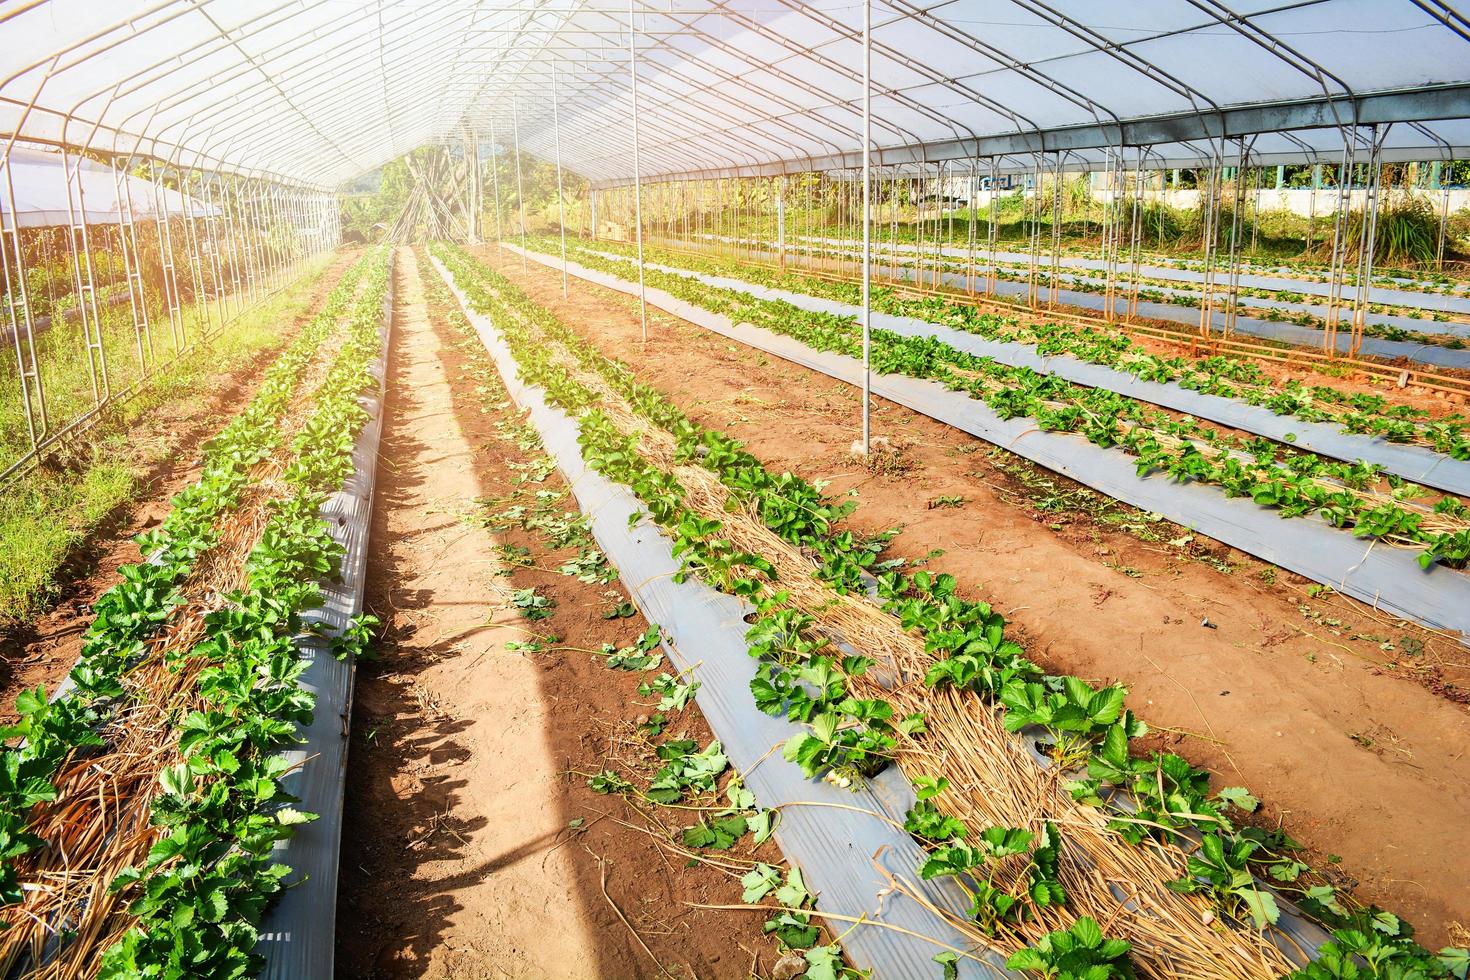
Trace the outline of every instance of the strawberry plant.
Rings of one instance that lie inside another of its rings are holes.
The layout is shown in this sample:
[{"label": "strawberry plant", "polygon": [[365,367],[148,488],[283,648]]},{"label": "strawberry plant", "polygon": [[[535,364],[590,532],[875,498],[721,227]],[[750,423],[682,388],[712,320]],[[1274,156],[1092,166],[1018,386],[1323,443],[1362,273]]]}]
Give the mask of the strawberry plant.
[{"label": "strawberry plant", "polygon": [[343,551],[318,513],[330,490],[351,472],[352,436],[366,419],[358,394],[377,381],[368,369],[380,350],[379,322],[387,275],[383,252],[371,256],[369,286],[354,305],[347,337],[318,392],[312,417],[295,443],[296,457],[284,477],[294,495],[273,503],[266,529],[246,560],[246,590],[224,596],[225,606],[205,617],[206,638],[184,655],[206,663],[197,678],[198,707],[179,720],[177,749],[181,762],[160,773],[161,793],[152,801],[152,823],[161,831],[142,866],[123,870],[112,883],[113,890],[129,895],[135,925],[103,954],[100,976],[250,976],[259,969],[257,924],[292,869],[272,860],[276,844],[316,816],[296,810],[280,781],[291,766],[279,752],[298,741],[297,726],[309,721],[316,699],[300,683],[306,664],[294,639],[302,630],[301,612],[321,603],[319,580],[333,573]]},{"label": "strawberry plant", "polygon": [[[818,577],[836,591],[851,590],[876,580],[877,601],[905,627],[916,631],[939,664],[956,663],[931,672],[931,684],[960,686],[995,701],[1006,717],[1013,709],[1030,715],[1018,725],[1041,723],[1073,755],[1087,760],[1088,775],[1071,787],[1078,800],[1107,808],[1113,829],[1136,843],[1202,826],[1205,836],[1229,845],[1228,806],[1251,810],[1256,802],[1243,790],[1231,788],[1210,796],[1208,776],[1174,755],[1132,758],[1127,743],[1145,730],[1122,706],[1122,688],[1096,690],[1076,679],[1047,678],[1004,633],[1004,621],[988,605],[959,598],[953,576],[880,567],[881,544],[859,541],[833,527],[852,504],[824,505],[818,492],[786,473],[776,479],[732,439],[700,429],[619,363],[604,357],[500,276],[446,248],[439,253],[473,302],[494,318],[527,380],[542,386],[550,401],[581,418],[583,452],[594,469],[631,487],[690,560],[689,570],[718,569],[702,556],[722,557],[719,520],[690,510],[676,481],[642,455],[636,433],[621,433],[596,409],[570,369],[550,361],[548,337],[586,371],[596,374],[643,417],[675,436],[681,460],[708,467],[732,493],[732,500],[769,515],[784,540],[810,555]],[[902,734],[922,732],[923,718],[894,720],[889,705],[850,697],[844,676],[860,675],[867,665],[825,653],[824,630],[812,614],[795,611],[769,575],[724,575],[721,587],[744,589],[758,608],[747,640],[760,662],[751,690],[762,710],[806,722],[808,727],[788,741],[784,753],[812,776],[822,772],[843,786],[890,760]],[[1049,823],[1036,832],[1026,872],[1026,900],[1038,907],[1066,902],[1059,879],[1062,840]],[[976,877],[974,917],[989,929],[1026,911],[1017,899]],[[928,795],[911,812],[912,830],[938,832],[946,819]],[[811,330],[839,336],[842,318],[802,317]],[[802,507],[765,506],[773,493],[790,499],[795,492],[806,500]],[[1112,801],[1116,788],[1135,796],[1139,810]],[[1316,472],[1291,456],[1291,474]],[[1347,467],[1341,475],[1362,482],[1362,468]],[[930,846],[966,841],[963,836],[950,835]],[[1011,706],[999,699],[1008,686],[1013,694]],[[1114,429],[1120,440],[1137,430]]]},{"label": "strawberry plant", "polygon": [[1006,964],[1009,969],[1027,971],[1052,980],[1110,980],[1114,978],[1130,978],[1135,975],[1127,956],[1132,946],[1124,940],[1106,939],[1095,920],[1085,916],[1080,918],[1068,929],[1048,933],[1032,947],[1019,951],[1008,958]]},{"label": "strawberry plant", "polygon": [[72,678],[74,688],[48,705],[42,688],[22,694],[17,703],[18,723],[0,732],[8,743],[0,769],[0,901],[10,904],[21,899],[16,861],[46,843],[25,830],[30,808],[57,797],[51,780],[76,753],[104,745],[98,731],[130,693],[124,678],[147,657],[148,643],[183,601],[178,589],[217,540],[216,524],[235,507],[256,466],[276,450],[280,439],[279,423],[296,393],[306,368],[335,329],[369,262],[366,258],[345,273],[316,316],[290,342],[266,372],[253,398],[218,435],[204,445],[201,477],[172,498],[170,512],[159,527],[136,538],[148,561],[119,568],[120,582],[97,599]]},{"label": "strawberry plant", "polygon": [[1280,912],[1273,895],[1258,884],[1250,870],[1249,858],[1259,845],[1254,841],[1244,838],[1226,839],[1214,833],[1202,837],[1199,852],[1189,857],[1187,865],[1189,876],[1169,883],[1169,888],[1186,893],[1202,892],[1209,895],[1227,914],[1247,914],[1257,930],[1279,920]]}]

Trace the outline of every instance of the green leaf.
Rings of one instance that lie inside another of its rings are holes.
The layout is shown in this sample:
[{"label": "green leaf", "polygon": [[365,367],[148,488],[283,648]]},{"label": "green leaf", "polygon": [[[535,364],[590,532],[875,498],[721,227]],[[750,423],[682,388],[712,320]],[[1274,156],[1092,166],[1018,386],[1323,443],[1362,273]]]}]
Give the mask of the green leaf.
[{"label": "green leaf", "polygon": [[779,811],[768,809],[759,812],[747,818],[747,828],[753,835],[753,846],[758,847],[771,838],[775,825],[774,815]]},{"label": "green leaf", "polygon": [[742,901],[748,904],[758,902],[779,885],[781,880],[781,873],[779,869],[769,864],[759,863],[752,870],[742,877],[741,881],[743,886]]},{"label": "green leaf", "polygon": [[1253,923],[1257,929],[1263,929],[1266,925],[1276,923],[1280,916],[1279,909],[1273,896],[1268,892],[1252,888],[1239,891],[1240,898],[1245,904],[1251,915]]},{"label": "green leaf", "polygon": [[1436,958],[1439,962],[1451,975],[1459,980],[1467,980],[1467,976],[1470,976],[1470,949],[1447,947],[1440,950]]},{"label": "green leaf", "polygon": [[806,951],[805,956],[808,966],[805,977],[811,980],[837,980],[842,968],[841,951],[837,943],[827,946],[815,947]]},{"label": "green leaf", "polygon": [[1103,933],[1095,920],[1086,916],[1078,918],[1070,931],[1080,944],[1088,948],[1095,948],[1103,942]]},{"label": "green leaf", "polygon": [[797,867],[791,867],[787,873],[786,882],[776,891],[776,899],[780,905],[792,908],[799,908],[804,906],[812,897],[805,885],[801,870]]},{"label": "green leaf", "polygon": [[1243,787],[1226,787],[1218,792],[1218,798],[1235,806],[1245,812],[1255,812],[1260,802]]}]

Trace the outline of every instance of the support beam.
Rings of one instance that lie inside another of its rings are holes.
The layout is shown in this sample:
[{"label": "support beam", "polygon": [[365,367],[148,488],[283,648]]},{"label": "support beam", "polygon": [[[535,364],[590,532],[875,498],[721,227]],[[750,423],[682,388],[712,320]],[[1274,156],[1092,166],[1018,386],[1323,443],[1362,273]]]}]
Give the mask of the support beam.
[{"label": "support beam", "polygon": [[[1190,112],[1111,123],[1092,123],[1081,126],[940,141],[878,149],[872,161],[881,166],[1012,155],[1105,149],[1110,146],[1145,146],[1220,139],[1294,130],[1339,128],[1341,119],[1354,119],[1361,124],[1465,118],[1470,99],[1470,84],[1454,83],[1420,89],[1356,96],[1323,97],[1281,104],[1245,106],[1213,112]],[[770,176],[811,171],[834,171],[861,167],[861,150],[758,164],[673,172],[658,175],[666,179],[704,179],[729,176]],[[601,188],[630,182],[625,178],[596,182]],[[1300,159],[1300,152],[1294,152],[1282,163]],[[1279,162],[1262,155],[1263,164]]]},{"label": "support beam", "polygon": [[636,46],[637,32],[634,17],[634,0],[629,0],[629,58],[631,114],[632,118],[634,217],[639,278],[640,315],[642,340],[645,344],[648,338],[647,323],[647,310],[642,219],[642,197],[638,99],[637,88],[637,57]]},{"label": "support beam", "polygon": [[555,164],[557,185],[558,211],[562,265],[563,291],[564,299],[569,297],[569,279],[567,269],[565,213],[559,120],[557,77],[556,67],[553,63],[551,75],[552,81],[552,98]]},{"label": "support beam", "polygon": [[870,454],[871,349],[870,323],[871,319],[871,125],[872,120],[871,85],[871,0],[864,0],[863,13],[863,48],[862,191],[862,337],[863,359],[862,414],[862,451],[865,458]]}]

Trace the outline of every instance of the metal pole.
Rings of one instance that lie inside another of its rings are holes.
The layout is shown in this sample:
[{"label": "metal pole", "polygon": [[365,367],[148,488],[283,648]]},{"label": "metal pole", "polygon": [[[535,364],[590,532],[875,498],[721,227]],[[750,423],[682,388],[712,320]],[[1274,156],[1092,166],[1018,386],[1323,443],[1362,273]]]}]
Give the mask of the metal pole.
[{"label": "metal pole", "polygon": [[496,235],[497,243],[503,241],[503,235],[498,156],[497,155],[497,139],[493,116],[490,121],[490,134],[492,177],[492,189],[495,203]]},{"label": "metal pole", "polygon": [[636,25],[634,19],[634,0],[629,0],[629,47],[630,89],[633,143],[634,201],[637,257],[639,277],[639,292],[642,341],[647,343],[647,312],[641,203],[642,199],[640,148],[638,117],[636,38]]},{"label": "metal pole", "polygon": [[782,176],[777,179],[776,215],[777,227],[777,245],[780,270],[784,273],[786,269],[786,232],[785,209],[785,195],[786,177]]},{"label": "metal pole", "polygon": [[563,294],[565,300],[569,295],[569,282],[567,262],[565,216],[562,171],[560,152],[559,119],[556,68],[553,64],[551,73],[552,81],[552,97],[555,155],[558,201],[558,218],[560,229],[562,267],[563,275]]},{"label": "metal pole", "polygon": [[526,244],[525,205],[522,175],[521,152],[519,148],[518,129],[518,110],[516,101],[512,101],[513,119],[513,133],[520,226],[521,252],[523,271],[527,269]]},{"label": "metal pole", "polygon": [[862,206],[863,220],[862,245],[863,258],[862,279],[862,333],[863,355],[862,429],[862,452],[865,457],[869,455],[870,445],[871,347],[870,325],[871,309],[871,194],[870,189],[871,165],[871,0],[864,0],[863,39],[863,105],[862,160],[863,188]]},{"label": "metal pole", "polygon": [[[8,156],[0,159],[0,166],[6,174],[2,187],[9,207],[0,209],[0,275],[8,285],[10,281],[10,268],[6,260],[8,254],[13,253],[15,265],[15,287],[4,290],[15,351],[22,405],[25,412],[32,453],[49,430],[43,382],[38,367],[32,315],[15,193],[10,162]],[[4,216],[7,210],[10,215],[10,227],[6,229]],[[8,250],[4,243],[7,232],[11,236]]]},{"label": "metal pole", "polygon": [[157,223],[165,302],[170,320],[171,334],[176,354],[182,349],[186,341],[184,331],[177,273],[175,264],[173,238],[161,168],[155,163],[150,165],[152,181],[155,218]]},{"label": "metal pole", "polygon": [[82,158],[78,155],[76,166],[71,165],[67,151],[64,146],[62,152],[63,174],[66,185],[69,232],[68,239],[72,260],[77,308],[82,327],[82,335],[94,399],[94,407],[100,407],[111,398],[101,320],[96,302],[95,282],[81,176]]}]

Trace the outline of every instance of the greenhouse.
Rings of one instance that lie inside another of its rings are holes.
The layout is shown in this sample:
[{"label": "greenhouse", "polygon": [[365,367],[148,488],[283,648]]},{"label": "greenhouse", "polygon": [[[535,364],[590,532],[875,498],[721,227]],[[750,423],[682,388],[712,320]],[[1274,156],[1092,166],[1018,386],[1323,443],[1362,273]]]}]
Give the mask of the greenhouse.
[{"label": "greenhouse", "polygon": [[1470,13],[1441,0],[1135,0],[820,0],[150,0],[12,0],[0,5],[0,628],[0,965],[14,978],[913,978],[1470,980]]}]

